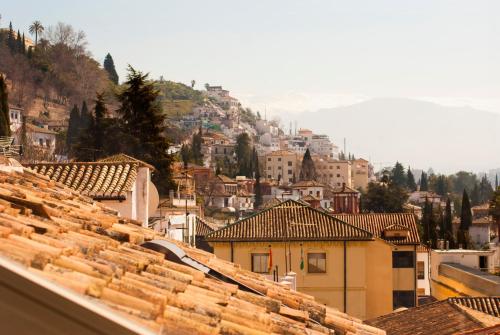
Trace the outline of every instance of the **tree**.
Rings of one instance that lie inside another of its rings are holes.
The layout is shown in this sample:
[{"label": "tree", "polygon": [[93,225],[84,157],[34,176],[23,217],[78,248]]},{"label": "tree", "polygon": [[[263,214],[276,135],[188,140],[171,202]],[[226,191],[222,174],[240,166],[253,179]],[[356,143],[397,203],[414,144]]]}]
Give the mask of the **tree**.
[{"label": "tree", "polygon": [[202,128],[200,125],[198,132],[194,134],[193,134],[191,147],[192,159],[193,159],[195,164],[202,165],[203,165],[202,143],[203,142],[202,135]]},{"label": "tree", "polygon": [[184,144],[181,147],[180,153],[181,159],[183,163],[184,166],[187,166],[190,160],[191,160],[192,154],[191,150],[188,145]]},{"label": "tree", "polygon": [[124,144],[121,148],[125,153],[151,164],[156,168],[157,173],[153,174],[153,180],[156,184],[161,194],[168,194],[168,190],[174,187],[171,172],[172,157],[168,153],[169,143],[164,134],[166,117],[158,101],[159,92],[154,88],[154,84],[148,80],[148,75],[136,70],[129,65],[127,79],[125,83],[125,89],[116,96],[121,105],[117,111],[121,118],[121,124],[124,131],[122,142]]},{"label": "tree", "polygon": [[500,188],[498,187],[497,187],[492,196],[489,203],[490,206],[489,211],[490,214],[496,222],[496,236],[500,236]]},{"label": "tree", "polygon": [[207,91],[208,91],[209,87],[210,87],[209,83],[205,83],[205,85],[204,86]]},{"label": "tree", "polygon": [[482,204],[488,202],[491,198],[493,194],[494,191],[492,186],[485,174],[481,179],[480,183],[479,184],[479,203]]},{"label": "tree", "polygon": [[499,186],[498,176],[496,173],[495,178],[495,190],[497,190]]},{"label": "tree", "polygon": [[195,80],[191,80],[191,87],[193,90],[196,82]]},{"label": "tree", "polygon": [[21,36],[19,29],[17,32],[16,43],[16,47],[15,45],[16,52],[23,54],[23,49],[22,34]]},{"label": "tree", "polygon": [[403,211],[403,206],[408,198],[408,194],[403,188],[391,183],[386,184],[370,182],[367,188],[366,193],[361,196],[364,212],[386,213],[397,213]]},{"label": "tree", "polygon": [[79,128],[80,130],[80,113],[78,108],[75,104],[72,110],[71,109],[69,120],[67,133],[66,142],[68,152],[72,152],[71,151],[72,146],[76,143],[80,133]]},{"label": "tree", "polygon": [[255,148],[253,149],[253,153],[254,161],[253,159],[254,165],[254,171],[255,185],[254,189],[255,197],[254,208],[258,208],[262,205],[263,201],[262,196],[262,192],[260,182],[260,172],[258,156]]},{"label": "tree", "polygon": [[119,77],[115,68],[114,61],[110,53],[108,53],[105,58],[103,65],[104,68],[108,74],[109,79],[115,84],[118,85],[119,81]]},{"label": "tree", "polygon": [[310,153],[309,149],[307,149],[303,157],[300,174],[299,177],[299,181],[310,180],[316,180],[317,176],[315,166]]},{"label": "tree", "polygon": [[36,47],[38,43],[38,39],[39,35],[41,35],[44,30],[44,26],[42,25],[40,21],[36,20],[29,26],[29,30],[30,34],[35,35],[35,45]]},{"label": "tree", "polygon": [[420,180],[420,191],[428,191],[428,185],[427,174],[424,172],[422,172]]},{"label": "tree", "polygon": [[91,124],[93,120],[92,114],[89,112],[86,101],[83,101],[81,110],[80,117],[79,131],[80,133],[90,128]]},{"label": "tree", "polygon": [[449,241],[451,247],[453,248],[455,243],[453,232],[452,222],[452,218],[451,203],[450,198],[447,198],[444,217],[443,220],[443,232],[444,239]]},{"label": "tree", "polygon": [[472,224],[472,215],[471,206],[468,194],[466,190],[463,190],[462,205],[461,210],[460,223],[458,235],[458,243],[463,245],[466,249],[468,243],[467,238],[468,240],[468,233],[469,229]]},{"label": "tree", "polygon": [[247,133],[243,133],[238,135],[236,141],[236,145],[235,150],[238,174],[251,178],[253,173],[252,166],[252,154],[251,141],[249,136]]},{"label": "tree", "polygon": [[15,52],[16,48],[16,40],[14,30],[13,32],[12,22],[9,23],[9,28],[7,40],[7,44],[11,52]]},{"label": "tree", "polygon": [[415,181],[415,179],[410,167],[408,167],[406,179],[407,183],[407,188],[412,192],[416,191],[417,189],[417,185]]},{"label": "tree", "polygon": [[392,171],[392,183],[400,187],[406,187],[407,183],[406,176],[404,170],[404,168],[401,163],[397,162],[396,163]]},{"label": "tree", "polygon": [[0,136],[11,136],[10,125],[10,118],[9,109],[8,96],[8,92],[5,79],[3,75],[0,75]]},{"label": "tree", "polygon": [[423,240],[426,245],[429,246],[431,245],[431,239],[430,235],[431,228],[432,206],[427,197],[426,197],[423,210],[422,216]]}]

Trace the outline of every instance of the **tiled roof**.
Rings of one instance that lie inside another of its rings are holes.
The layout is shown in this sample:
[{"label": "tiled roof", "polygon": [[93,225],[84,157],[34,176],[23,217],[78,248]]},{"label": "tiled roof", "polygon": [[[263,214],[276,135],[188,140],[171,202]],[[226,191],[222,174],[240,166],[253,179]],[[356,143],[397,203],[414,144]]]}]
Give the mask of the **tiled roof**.
[{"label": "tiled roof", "polygon": [[215,228],[214,225],[203,219],[197,216],[196,219],[196,235],[199,236],[204,236],[216,230],[216,226]]},{"label": "tiled roof", "polygon": [[465,306],[484,313],[489,314],[496,317],[500,317],[500,296],[493,297],[456,297],[448,298],[451,302]]},{"label": "tiled roof", "polygon": [[126,198],[127,192],[131,191],[136,180],[137,176],[138,164],[130,162],[122,163],[92,162],[75,162],[71,163],[48,163],[26,164],[25,166],[32,170],[66,186],[84,195],[89,196],[95,199],[117,199],[122,200]]},{"label": "tiled roof", "polygon": [[454,334],[457,335],[500,335],[500,324],[494,326],[481,328]]},{"label": "tiled roof", "polygon": [[325,185],[313,180],[308,180],[306,181],[300,181],[292,185],[292,188],[296,188],[311,187],[325,187]]},{"label": "tiled roof", "polygon": [[[46,128],[41,127],[28,123],[27,122],[26,127],[28,132],[31,132],[40,133],[53,135],[57,134],[57,133],[53,131]],[[19,132],[20,130],[22,128],[19,128]]]},{"label": "tiled roof", "polygon": [[[384,334],[379,329],[365,325],[359,320],[315,302],[313,297],[292,290],[231,263],[220,260],[211,254],[165,238],[146,228],[142,228],[131,220],[121,218],[103,205],[27,170],[23,173],[0,171],[0,257],[12,263],[21,264],[33,274],[29,277],[41,285],[47,280],[62,288],[68,289],[87,301],[87,306],[107,306],[109,315],[120,315],[159,334],[330,334],[333,329],[335,333],[372,334]],[[163,239],[175,244],[192,258],[255,290],[259,294],[240,290],[237,285],[227,283],[209,276],[191,267],[166,260],[163,254],[144,248],[140,244],[153,239]],[[8,283],[14,288],[17,283]]]},{"label": "tiled roof", "polygon": [[312,208],[304,203],[288,200],[266,209],[256,214],[238,221],[226,227],[212,233],[206,236],[207,241],[282,241],[285,239],[298,241],[311,240],[320,240],[324,241],[341,240],[373,240],[373,235],[367,231],[348,224],[325,213]]},{"label": "tiled roof", "polygon": [[236,184],[237,182],[233,179],[224,175],[221,174],[216,177],[223,183],[228,184]]},{"label": "tiled roof", "polygon": [[143,161],[130,156],[122,153],[110,156],[101,159],[97,162],[116,163],[136,163],[140,166],[143,167],[147,167],[151,169],[151,170],[155,170],[154,166]]},{"label": "tiled roof", "polygon": [[[451,335],[456,333],[492,325],[489,318],[479,320],[476,313],[473,314],[451,302],[444,300],[405,310],[398,312],[394,312],[365,322],[377,328],[384,329],[388,335],[413,335],[417,334],[434,335]],[[482,314],[484,313],[476,312]]]},{"label": "tiled roof", "polygon": [[[370,232],[375,236],[384,239],[389,242],[397,245],[416,244],[420,244],[420,240],[415,216],[411,213],[368,213],[364,214],[330,214],[334,217],[360,228]],[[386,228],[396,224],[405,227],[409,230],[409,234],[404,238],[388,238],[384,237],[384,231]]]}]

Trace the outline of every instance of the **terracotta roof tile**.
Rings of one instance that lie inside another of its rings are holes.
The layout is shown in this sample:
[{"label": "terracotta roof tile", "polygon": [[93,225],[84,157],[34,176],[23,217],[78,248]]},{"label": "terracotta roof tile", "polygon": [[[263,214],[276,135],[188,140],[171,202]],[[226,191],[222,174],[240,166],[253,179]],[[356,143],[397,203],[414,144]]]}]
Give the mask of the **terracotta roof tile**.
[{"label": "terracotta roof tile", "polygon": [[386,330],[388,335],[413,335],[417,334],[434,335],[451,335],[456,333],[479,328],[491,325],[483,323],[463,309],[449,301],[445,300],[432,303],[398,312],[395,312],[373,319],[365,321],[372,326]]},{"label": "terracotta roof tile", "polygon": [[372,240],[374,236],[367,231],[353,226],[331,216],[325,213],[312,208],[304,203],[288,200],[266,209],[256,214],[238,221],[226,227],[212,233],[206,236],[207,241],[281,241],[285,238],[298,241],[305,240]]},{"label": "terracotta roof tile", "polygon": [[[218,259],[214,255],[165,238],[131,220],[118,217],[115,212],[42,175],[25,170],[25,173],[0,171],[0,256],[22,264],[32,273],[39,283],[47,280],[73,291],[96,307],[103,304],[110,308],[109,313],[117,313],[155,332],[165,334],[306,334],[331,334],[333,329],[336,333],[371,334],[385,333],[360,321],[315,302],[313,297],[294,291],[257,274],[242,269],[237,265]],[[166,260],[163,254],[144,248],[140,244],[154,239],[164,239],[177,245],[193,259],[255,290],[255,293],[241,290],[239,286],[215,279],[191,267]]]},{"label": "terracotta roof tile", "polygon": [[96,199],[126,199],[127,192],[131,191],[137,177],[137,173],[138,163],[130,162],[119,163],[103,162],[74,162],[72,163],[48,163],[26,164],[25,166],[35,172],[39,173],[48,177],[52,180],[92,198]]},{"label": "terracotta roof tile", "polygon": [[[386,240],[391,243],[399,245],[412,244],[420,244],[420,241],[417,224],[415,217],[412,213],[370,213],[366,214],[331,214],[333,217],[370,232],[375,236]],[[388,238],[384,236],[384,229],[394,225],[402,226],[409,230],[409,234],[404,238]]]},{"label": "terracotta roof tile", "polygon": [[489,327],[480,328],[468,331],[457,333],[454,335],[500,335],[500,324],[497,325]]},{"label": "terracotta roof tile", "polygon": [[448,298],[451,302],[465,306],[473,309],[496,317],[500,317],[500,296],[495,296],[493,297],[456,297]]},{"label": "terracotta roof tile", "polygon": [[139,164],[139,166],[147,167],[151,169],[151,170],[155,170],[154,166],[141,160],[135,158],[125,154],[121,153],[119,154],[118,154],[103,158],[97,161],[99,162],[114,163],[135,163]]}]

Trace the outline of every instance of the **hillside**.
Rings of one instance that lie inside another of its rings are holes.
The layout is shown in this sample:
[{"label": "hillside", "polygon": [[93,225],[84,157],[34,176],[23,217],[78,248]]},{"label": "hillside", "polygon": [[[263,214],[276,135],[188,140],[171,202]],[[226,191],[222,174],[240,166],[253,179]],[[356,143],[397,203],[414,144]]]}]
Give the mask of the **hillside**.
[{"label": "hillside", "polygon": [[467,107],[449,107],[419,100],[392,98],[379,98],[348,106],[321,110],[313,113],[304,113],[297,116],[299,127],[304,127],[329,135],[342,148],[343,138],[347,138],[347,151],[368,158],[381,165],[391,165],[397,160],[413,167],[426,169],[432,167],[439,172],[453,172],[459,170],[483,171],[500,166],[500,156],[491,150],[500,142],[500,115]]}]

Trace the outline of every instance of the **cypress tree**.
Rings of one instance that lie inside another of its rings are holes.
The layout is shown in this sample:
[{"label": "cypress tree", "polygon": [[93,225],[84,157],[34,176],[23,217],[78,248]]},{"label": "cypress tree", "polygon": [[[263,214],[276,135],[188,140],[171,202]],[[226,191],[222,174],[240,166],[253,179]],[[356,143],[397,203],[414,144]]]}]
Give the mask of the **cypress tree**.
[{"label": "cypress tree", "polygon": [[129,65],[127,80],[125,84],[125,89],[117,95],[118,101],[122,104],[117,111],[121,117],[121,121],[124,133],[122,142],[124,153],[128,154],[146,162],[154,166],[158,172],[154,174],[152,179],[158,187],[160,194],[168,194],[168,190],[174,187],[171,172],[172,157],[168,153],[169,143],[165,135],[165,125],[166,117],[158,101],[159,92],[155,89],[154,84],[148,80],[148,75],[136,70]]},{"label": "cypress tree", "polygon": [[86,131],[90,126],[92,122],[92,114],[89,112],[86,101],[83,101],[80,116],[80,121],[79,128],[80,132]]},{"label": "cypress tree", "polygon": [[238,168],[238,174],[243,175],[247,177],[252,177],[253,172],[252,167],[252,156],[251,139],[247,133],[243,133],[238,135],[236,140],[236,144],[235,151]]},{"label": "cypress tree", "polygon": [[407,188],[411,191],[413,192],[417,190],[417,183],[416,185],[415,179],[410,167],[408,167],[406,181],[407,179]]},{"label": "cypress tree", "polygon": [[443,226],[444,235],[443,235],[445,239],[449,241],[452,248],[454,246],[453,229],[452,224],[452,220],[451,203],[450,198],[447,198],[444,217],[443,219],[444,223]]},{"label": "cypress tree", "polygon": [[98,93],[96,97],[95,106],[94,113],[95,111],[94,124],[94,148],[100,157],[103,153],[104,145],[105,129],[104,120],[106,112],[106,106],[104,101],[104,97],[102,93]]},{"label": "cypress tree", "polygon": [[463,193],[461,211],[460,223],[458,240],[460,244],[462,244],[466,249],[467,245],[467,238],[469,229],[472,224],[472,214],[470,201],[466,190],[464,189]]},{"label": "cypress tree", "polygon": [[9,105],[8,102],[8,93],[5,79],[3,75],[0,75],[0,136],[11,136],[10,125]]},{"label": "cypress tree", "polygon": [[495,191],[497,190],[499,186],[498,175],[497,173],[495,176]]},{"label": "cypress tree", "polygon": [[202,129],[200,125],[198,132],[194,134],[193,133],[192,142],[192,147],[191,149],[192,153],[192,157],[195,163],[196,164],[201,165],[203,164],[202,143]]},{"label": "cypress tree", "polygon": [[254,165],[254,169],[255,187],[254,194],[255,192],[255,197],[254,208],[259,208],[262,204],[263,203],[261,187],[260,182],[260,173],[258,157],[258,156],[254,147],[254,158],[255,156]]},{"label": "cypress tree", "polygon": [[430,245],[430,228],[432,212],[432,206],[428,200],[428,198],[426,197],[424,205],[422,220],[423,236],[423,240],[426,245]]},{"label": "cypress tree", "polygon": [[79,136],[80,122],[80,113],[76,103],[70,113],[70,116],[68,125],[67,136],[66,141],[67,151],[70,152],[72,147],[76,142]]},{"label": "cypress tree", "polygon": [[311,156],[309,149],[307,149],[304,155],[302,162],[301,169],[299,177],[299,181],[316,180],[317,176],[314,163]]},{"label": "cypress tree", "polygon": [[23,32],[22,37],[22,53],[25,54],[26,54],[26,47],[25,36]]},{"label": "cypress tree", "polygon": [[108,53],[105,58],[103,65],[104,69],[107,71],[109,79],[115,84],[119,84],[119,77],[116,71],[114,63],[112,56]]},{"label": "cypress tree", "polygon": [[9,25],[9,29],[7,41],[7,44],[11,52],[15,52],[16,48],[16,45],[15,34],[12,27],[12,22],[10,22]]},{"label": "cypress tree", "polygon": [[428,185],[427,174],[424,172],[422,172],[420,180],[420,191],[428,191]]},{"label": "cypress tree", "polygon": [[16,46],[15,48],[18,53],[22,53],[23,46],[22,39],[21,35],[19,30],[18,29],[16,41]]}]

